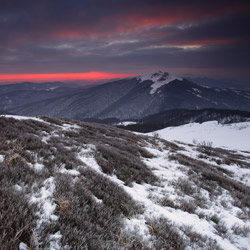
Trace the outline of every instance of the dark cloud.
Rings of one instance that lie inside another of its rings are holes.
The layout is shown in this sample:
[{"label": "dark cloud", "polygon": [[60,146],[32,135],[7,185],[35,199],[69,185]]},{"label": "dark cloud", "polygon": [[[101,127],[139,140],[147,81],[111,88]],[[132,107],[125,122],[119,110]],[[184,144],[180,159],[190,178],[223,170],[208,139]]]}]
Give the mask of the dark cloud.
[{"label": "dark cloud", "polygon": [[10,1],[2,0],[0,4],[0,73],[34,73],[100,71],[125,72],[138,73],[154,70],[158,67],[162,69],[179,68],[181,73],[183,69],[188,68],[194,71],[198,69],[206,75],[207,69],[211,69],[215,72],[223,69],[223,72],[232,72],[233,68],[247,72],[250,67],[249,57],[250,51],[250,35],[248,31],[250,23],[250,5],[245,1],[184,1],[136,0],[132,1],[124,0],[108,0],[104,1],[92,0],[49,0],[33,1],[27,0],[23,1],[15,0]]}]

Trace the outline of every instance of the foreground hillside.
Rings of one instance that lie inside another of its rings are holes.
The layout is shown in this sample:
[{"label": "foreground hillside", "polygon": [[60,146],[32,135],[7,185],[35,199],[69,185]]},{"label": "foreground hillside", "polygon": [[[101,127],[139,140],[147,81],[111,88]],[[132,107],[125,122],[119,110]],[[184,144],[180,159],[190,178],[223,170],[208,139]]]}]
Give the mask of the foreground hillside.
[{"label": "foreground hillside", "polygon": [[247,249],[250,244],[249,197],[250,152],[227,151],[223,149],[197,146],[191,144],[171,143],[156,137],[142,136],[107,126],[47,118],[33,118],[9,116],[0,118],[0,198],[0,242],[1,250],[16,249],[163,249]]}]

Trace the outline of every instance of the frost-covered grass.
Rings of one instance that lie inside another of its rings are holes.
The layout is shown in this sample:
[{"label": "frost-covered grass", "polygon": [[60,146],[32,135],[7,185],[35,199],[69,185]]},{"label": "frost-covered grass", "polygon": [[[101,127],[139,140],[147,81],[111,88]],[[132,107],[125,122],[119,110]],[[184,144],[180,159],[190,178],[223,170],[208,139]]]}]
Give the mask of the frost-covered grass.
[{"label": "frost-covered grass", "polygon": [[250,244],[249,199],[249,153],[213,148],[208,154],[201,151],[198,145],[168,142],[159,138],[136,135],[132,133],[103,125],[74,122],[69,120],[44,117],[33,119],[12,117],[0,117],[0,191],[1,195],[0,210],[0,243],[1,249],[144,249],[247,249]]},{"label": "frost-covered grass", "polygon": [[[154,237],[150,233],[151,227],[148,221],[153,220],[160,221],[164,217],[168,225],[175,228],[182,239],[180,248],[191,249],[246,249],[250,243],[249,233],[250,223],[247,217],[249,213],[249,208],[240,202],[231,192],[234,192],[233,187],[231,191],[220,186],[218,182],[203,179],[198,173],[191,173],[192,169],[186,165],[181,164],[172,157],[172,153],[163,148],[151,146],[146,148],[155,156],[151,159],[144,159],[145,163],[151,168],[153,173],[159,178],[158,185],[144,184],[138,184],[134,183],[132,187],[124,186],[124,189],[137,201],[144,206],[144,213],[136,216],[126,221],[127,227],[132,231],[143,239],[148,246],[154,247]],[[240,235],[235,235],[235,227],[240,226],[245,233]],[[246,217],[238,218],[243,211]],[[179,249],[177,246],[173,249]]]},{"label": "frost-covered grass", "polygon": [[[160,179],[160,186],[154,186],[146,184],[142,186],[134,185],[132,189],[125,187],[135,200],[141,201],[146,208],[143,216],[141,216],[141,223],[147,218],[155,218],[164,217],[181,230],[184,238],[189,242],[189,249],[191,249],[211,247],[215,245],[223,249],[247,249],[250,243],[249,231],[250,227],[249,214],[249,204],[245,203],[247,198],[237,194],[237,192],[242,192],[249,198],[249,192],[243,182],[238,184],[231,181],[231,177],[222,172],[220,179],[216,169],[218,166],[209,165],[204,165],[204,172],[202,169],[194,170],[197,166],[196,158],[192,158],[194,153],[192,147],[186,145],[184,150],[180,150],[180,154],[173,158],[173,154],[163,149],[149,148],[147,149],[156,156],[154,158],[145,160],[148,166],[152,168],[153,173]],[[235,227],[240,226],[246,234],[235,235]],[[185,152],[189,157],[188,162],[184,162],[181,158],[181,152]],[[211,168],[211,180],[208,176],[208,166]],[[197,243],[193,237],[200,238]],[[199,161],[200,168],[203,168]],[[227,181],[227,184],[220,183]],[[246,216],[241,217],[242,213]]]},{"label": "frost-covered grass", "polygon": [[[135,244],[128,237],[122,236],[123,222],[121,218],[130,216],[142,210],[124,190],[111,180],[111,176],[116,169],[120,172],[120,177],[124,179],[131,171],[136,175],[130,179],[139,181],[139,170],[133,170],[133,165],[144,169],[149,177],[151,172],[143,164],[140,159],[140,155],[147,156],[148,152],[137,145],[137,137],[130,133],[103,126],[84,124],[75,124],[70,121],[47,118],[29,119],[21,119],[14,117],[0,117],[0,141],[1,169],[6,181],[10,187],[32,212],[30,222],[23,207],[19,205],[21,214],[16,214],[16,219],[22,227],[13,227],[12,231],[0,231],[1,249],[35,248],[48,249],[122,249],[122,245],[126,246]],[[109,176],[103,172],[103,168],[108,166],[103,164],[99,166],[97,161],[106,161],[106,157],[115,157],[123,151],[128,151],[127,159],[131,154],[131,170],[121,169],[115,164],[116,158],[110,158],[109,163],[113,164]],[[30,227],[26,237],[15,237],[17,233],[24,231]],[[13,218],[10,216],[6,218],[6,223],[14,224]],[[16,209],[5,199],[11,209]],[[104,155],[105,145],[109,145]],[[138,156],[133,156],[136,151]],[[5,189],[1,185],[1,191]],[[99,154],[96,149],[100,148]],[[152,179],[156,178],[152,175]]]}]

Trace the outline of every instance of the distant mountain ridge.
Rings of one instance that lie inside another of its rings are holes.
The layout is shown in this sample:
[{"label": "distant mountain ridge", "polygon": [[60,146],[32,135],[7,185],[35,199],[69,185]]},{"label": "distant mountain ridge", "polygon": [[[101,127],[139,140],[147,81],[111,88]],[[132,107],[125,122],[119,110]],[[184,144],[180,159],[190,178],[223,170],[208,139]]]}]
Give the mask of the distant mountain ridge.
[{"label": "distant mountain ridge", "polygon": [[23,82],[21,83],[4,85],[0,85],[0,106],[2,111],[9,113],[13,113],[11,110],[21,106],[28,105],[32,103],[40,101],[55,98],[67,94],[74,92],[76,85],[66,84],[68,83],[56,82],[33,83],[29,82]]},{"label": "distant mountain ridge", "polygon": [[245,90],[227,89],[222,89],[202,86],[194,83],[184,78],[173,76],[166,72],[159,71],[146,76],[140,76],[123,79],[87,88],[74,88],[74,89],[59,87],[49,91],[45,90],[39,91],[31,89],[25,90],[23,94],[17,93],[3,93],[0,87],[0,93],[2,110],[21,115],[43,115],[57,117],[66,117],[77,120],[92,119],[106,119],[113,118],[122,120],[131,119],[140,119],[146,116],[172,109],[202,109],[206,108],[227,109],[235,109],[239,110],[250,111],[250,91]]},{"label": "distant mountain ridge", "polygon": [[220,88],[226,88],[237,89],[250,90],[250,82],[244,81],[240,81],[229,79],[216,79],[205,77],[185,77],[190,81],[196,83],[200,85],[204,85],[209,87]]}]

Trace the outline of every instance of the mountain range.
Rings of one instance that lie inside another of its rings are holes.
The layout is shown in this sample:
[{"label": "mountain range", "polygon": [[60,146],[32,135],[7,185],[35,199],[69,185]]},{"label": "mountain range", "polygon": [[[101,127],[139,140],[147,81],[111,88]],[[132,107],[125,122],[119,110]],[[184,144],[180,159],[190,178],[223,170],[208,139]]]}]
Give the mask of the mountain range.
[{"label": "mountain range", "polygon": [[222,88],[226,88],[241,89],[250,90],[250,83],[246,81],[240,81],[236,79],[217,79],[205,77],[197,77],[187,76],[186,78],[191,81],[200,85],[204,85],[209,87]]},{"label": "mountain range", "polygon": [[173,109],[202,109],[206,108],[227,109],[233,109],[246,111],[250,111],[250,90],[209,87],[197,84],[184,78],[173,76],[166,72],[159,71],[146,76],[140,76],[128,78],[89,87],[73,87],[68,84],[60,83],[59,82],[38,84],[26,83],[0,86],[0,100],[1,110],[8,113],[33,116],[36,115],[43,115],[55,117],[65,117],[77,120],[92,119],[101,119],[114,118],[122,120],[137,119],[141,119],[146,116]]}]

